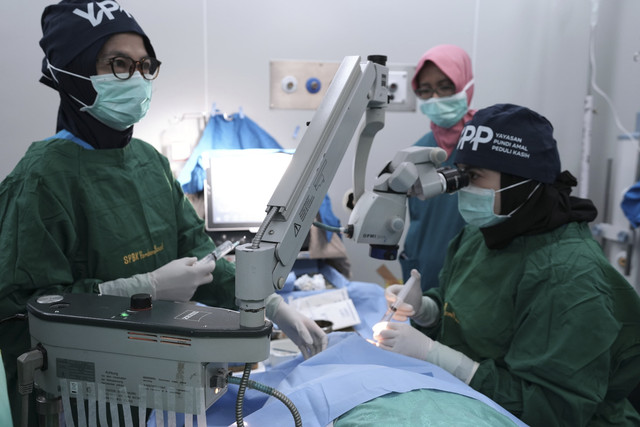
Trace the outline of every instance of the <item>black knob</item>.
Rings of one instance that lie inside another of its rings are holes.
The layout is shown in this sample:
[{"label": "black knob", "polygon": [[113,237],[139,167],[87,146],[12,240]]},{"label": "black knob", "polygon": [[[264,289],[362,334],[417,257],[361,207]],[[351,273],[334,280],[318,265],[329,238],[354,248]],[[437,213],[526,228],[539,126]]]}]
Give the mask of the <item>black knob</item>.
[{"label": "black knob", "polygon": [[130,310],[134,311],[138,311],[149,310],[152,308],[152,298],[150,294],[140,293],[142,294],[135,294],[131,296],[130,301]]}]

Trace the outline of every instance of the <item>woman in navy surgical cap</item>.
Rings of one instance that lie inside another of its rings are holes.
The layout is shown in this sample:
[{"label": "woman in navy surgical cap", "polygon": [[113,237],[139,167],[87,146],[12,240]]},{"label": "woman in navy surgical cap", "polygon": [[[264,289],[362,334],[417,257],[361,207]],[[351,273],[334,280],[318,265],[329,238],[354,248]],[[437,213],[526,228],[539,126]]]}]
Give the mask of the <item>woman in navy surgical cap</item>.
[{"label": "woman in navy surgical cap", "polygon": [[[569,196],[577,181],[568,171],[562,172],[552,126],[544,117],[524,107],[508,104],[499,104],[478,111],[461,132],[454,161],[470,174],[470,185],[458,192],[458,209],[467,224],[451,243],[440,278],[439,286],[422,294],[418,291],[407,297],[397,313],[398,321],[411,317],[411,324],[392,322],[377,337],[380,347],[437,364],[533,426],[619,426],[640,425],[640,416],[627,399],[640,381],[640,299],[637,293],[606,259],[587,226],[598,214],[591,201]],[[401,285],[395,285],[387,289],[387,300],[394,301]]]},{"label": "woman in navy surgical cap", "polygon": [[[16,391],[16,358],[31,347],[27,322],[20,320],[28,299],[35,295],[74,292],[128,296],[138,293],[150,293],[154,299],[181,301],[194,300],[218,307],[235,308],[234,284],[235,265],[225,260],[195,263],[215,248],[193,208],[174,179],[167,160],[150,145],[132,137],[133,125],[144,117],[150,105],[153,82],[160,74],[161,64],[149,39],[132,16],[115,1],[63,1],[45,8],[42,17],[43,83],[58,91],[60,98],[56,134],[42,141],[34,142],[15,168],[0,185],[0,348],[6,369],[14,421],[19,422],[19,401]],[[276,294],[267,299],[266,313],[300,348],[306,358],[326,348],[327,336],[314,322],[293,310]]]}]

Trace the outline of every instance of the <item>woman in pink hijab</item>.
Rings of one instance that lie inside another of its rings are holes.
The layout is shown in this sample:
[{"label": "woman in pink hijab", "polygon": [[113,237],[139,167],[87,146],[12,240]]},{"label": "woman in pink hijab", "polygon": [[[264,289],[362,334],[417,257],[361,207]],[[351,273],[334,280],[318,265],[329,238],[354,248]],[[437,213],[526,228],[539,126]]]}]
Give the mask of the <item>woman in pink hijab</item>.
[{"label": "woman in pink hijab", "polygon": [[[453,166],[451,160],[461,131],[465,122],[471,119],[475,111],[469,109],[474,89],[470,56],[462,49],[454,45],[438,45],[424,53],[417,64],[412,86],[418,99],[419,110],[429,118],[431,130],[416,142],[415,146],[440,147],[447,151],[449,158],[442,166]],[[409,199],[410,224],[400,260],[404,281],[408,280],[411,270],[415,268],[421,273],[423,291],[438,285],[438,275],[443,263],[449,241],[461,230],[465,223],[458,211],[457,202],[457,194],[452,194],[427,200]]]}]

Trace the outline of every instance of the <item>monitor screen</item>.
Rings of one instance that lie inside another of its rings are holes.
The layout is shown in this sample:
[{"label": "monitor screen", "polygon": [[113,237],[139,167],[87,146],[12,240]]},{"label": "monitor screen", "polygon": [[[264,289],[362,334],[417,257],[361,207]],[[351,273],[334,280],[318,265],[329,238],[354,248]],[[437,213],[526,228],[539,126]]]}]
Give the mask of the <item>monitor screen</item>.
[{"label": "monitor screen", "polygon": [[205,227],[208,232],[224,232],[255,233],[265,218],[267,205],[280,180],[291,160],[293,150],[261,149],[243,149],[241,150],[211,150],[203,153],[202,160],[206,170],[206,181],[204,187]]}]

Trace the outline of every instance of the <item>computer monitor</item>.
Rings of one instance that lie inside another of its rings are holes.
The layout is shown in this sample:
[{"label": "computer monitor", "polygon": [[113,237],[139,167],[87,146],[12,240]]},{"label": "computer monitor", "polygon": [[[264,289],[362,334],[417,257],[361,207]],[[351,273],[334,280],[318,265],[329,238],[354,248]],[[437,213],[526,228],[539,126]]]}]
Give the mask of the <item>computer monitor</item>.
[{"label": "computer monitor", "polygon": [[236,241],[245,236],[247,243],[250,242],[265,218],[267,205],[280,180],[291,160],[293,150],[263,149],[245,149],[227,150],[215,149],[203,153],[202,161],[206,171],[206,180],[204,186],[205,229],[217,245],[226,240]]}]

